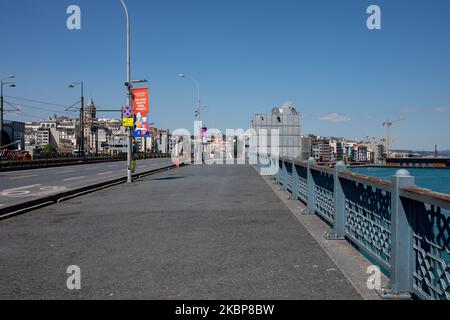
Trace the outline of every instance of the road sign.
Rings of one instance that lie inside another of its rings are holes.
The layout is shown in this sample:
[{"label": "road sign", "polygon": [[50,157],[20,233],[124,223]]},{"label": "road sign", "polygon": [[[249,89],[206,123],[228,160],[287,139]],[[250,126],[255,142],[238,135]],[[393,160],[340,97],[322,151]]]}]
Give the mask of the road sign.
[{"label": "road sign", "polygon": [[123,117],[125,118],[129,118],[133,117],[133,110],[132,106],[127,106],[123,107]]},{"label": "road sign", "polygon": [[134,118],[123,118],[123,127],[134,127]]}]

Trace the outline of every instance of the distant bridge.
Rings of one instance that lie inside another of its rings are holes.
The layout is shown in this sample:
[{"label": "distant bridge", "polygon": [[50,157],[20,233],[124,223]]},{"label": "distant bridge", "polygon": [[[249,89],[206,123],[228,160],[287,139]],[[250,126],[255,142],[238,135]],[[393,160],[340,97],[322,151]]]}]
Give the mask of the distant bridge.
[{"label": "distant bridge", "polygon": [[410,158],[390,158],[386,159],[386,164],[389,166],[396,167],[429,168],[450,168],[450,158],[423,158],[414,157]]}]

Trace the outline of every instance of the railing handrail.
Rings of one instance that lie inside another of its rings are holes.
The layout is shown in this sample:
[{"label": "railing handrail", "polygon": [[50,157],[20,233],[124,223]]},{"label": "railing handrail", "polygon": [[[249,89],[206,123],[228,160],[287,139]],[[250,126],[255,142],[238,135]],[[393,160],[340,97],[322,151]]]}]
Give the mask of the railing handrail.
[{"label": "railing handrail", "polygon": [[317,171],[328,173],[333,175],[335,172],[335,170],[333,168],[324,166],[316,165],[311,165],[310,168]]},{"label": "railing handrail", "polygon": [[[450,195],[436,192],[418,187],[415,183],[415,178],[405,170],[399,170],[388,180],[376,178],[348,171],[345,164],[338,162],[334,168],[321,165],[311,158],[307,163],[294,159],[262,154],[262,158],[272,158],[272,164],[281,166],[273,178],[281,185],[282,189],[291,193],[291,199],[301,201],[307,206],[301,211],[305,214],[316,214],[331,226],[333,230],[325,235],[328,240],[347,240],[386,271],[390,279],[389,285],[378,292],[384,297],[397,299],[401,298],[410,299],[412,294],[423,299],[450,299],[450,288],[445,280],[450,275],[448,249],[448,220],[450,216]],[[317,172],[324,173],[317,176]]]},{"label": "railing handrail", "polygon": [[339,177],[354,181],[372,186],[389,191],[391,191],[392,187],[392,182],[387,180],[372,177],[360,174],[349,172],[341,172],[340,174],[339,172]]},{"label": "railing handrail", "polygon": [[400,196],[411,199],[417,201],[437,206],[444,209],[450,210],[450,195],[445,194],[432,191],[432,190],[421,188],[405,188],[400,190]]}]

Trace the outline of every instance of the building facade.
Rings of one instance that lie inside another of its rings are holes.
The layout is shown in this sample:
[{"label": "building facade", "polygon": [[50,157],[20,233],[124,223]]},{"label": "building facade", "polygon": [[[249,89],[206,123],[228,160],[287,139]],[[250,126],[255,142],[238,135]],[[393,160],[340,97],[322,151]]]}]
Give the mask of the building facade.
[{"label": "building facade", "polygon": [[25,123],[21,122],[4,120],[3,127],[3,135],[2,137],[3,141],[3,145],[8,145],[15,142],[19,142],[16,144],[7,148],[14,151],[16,149],[21,150],[25,150]]},{"label": "building facade", "polygon": [[[265,150],[260,148],[267,147],[267,153],[274,153],[279,150],[279,155],[283,157],[296,158],[301,158],[301,119],[300,115],[292,105],[289,101],[280,108],[274,108],[271,114],[255,114],[252,121],[252,128],[256,135],[255,137],[252,137],[252,142],[254,147],[258,147],[258,150]],[[272,137],[272,130],[278,130],[279,134],[278,145],[279,149],[277,150],[273,144]],[[263,138],[267,133],[267,139]]]}]

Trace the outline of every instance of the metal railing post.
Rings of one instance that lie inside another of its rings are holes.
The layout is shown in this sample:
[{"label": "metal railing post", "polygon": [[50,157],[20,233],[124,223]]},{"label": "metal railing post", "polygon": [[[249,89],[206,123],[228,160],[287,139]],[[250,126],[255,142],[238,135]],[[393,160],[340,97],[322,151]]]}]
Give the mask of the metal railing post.
[{"label": "metal railing post", "polygon": [[311,167],[317,165],[317,163],[315,159],[311,157],[308,161],[307,175],[308,197],[308,201],[307,206],[304,210],[303,213],[308,214],[315,214],[315,206],[316,200],[315,183],[312,175],[311,168]]},{"label": "metal railing post", "polygon": [[279,162],[274,156],[270,155],[269,156],[270,160],[270,164],[271,168],[276,168],[276,172],[277,173],[273,174],[272,179],[273,184],[278,184],[278,178],[280,175],[281,168],[279,168]]},{"label": "metal railing post", "polygon": [[347,167],[343,161],[338,161],[340,162],[336,163],[334,177],[334,209],[335,207],[334,216],[333,231],[330,233],[325,233],[325,237],[329,240],[345,240],[345,226],[346,220],[345,199],[345,195],[340,181],[339,174],[346,171]]},{"label": "metal railing post", "polygon": [[411,295],[413,279],[413,231],[409,222],[407,214],[404,209],[400,195],[401,189],[415,186],[415,177],[411,176],[407,170],[401,169],[396,172],[392,179],[391,206],[391,279],[387,288],[383,288],[379,292],[382,297],[388,299],[410,299]]},{"label": "metal railing post", "polygon": [[282,180],[282,187],[281,185],[280,191],[287,191],[287,187],[288,175],[287,168],[285,162],[285,160],[282,160]]},{"label": "metal railing post", "polygon": [[293,159],[292,162],[292,193],[290,197],[290,200],[298,200],[299,194],[299,176],[296,167],[295,163],[295,159]]}]

